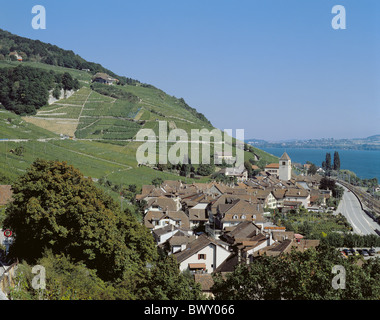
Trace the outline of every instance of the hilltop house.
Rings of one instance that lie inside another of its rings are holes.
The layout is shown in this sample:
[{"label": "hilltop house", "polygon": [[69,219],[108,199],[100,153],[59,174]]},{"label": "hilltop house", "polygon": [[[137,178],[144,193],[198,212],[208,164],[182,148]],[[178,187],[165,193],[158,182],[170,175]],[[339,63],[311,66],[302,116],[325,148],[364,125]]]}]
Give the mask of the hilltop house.
[{"label": "hilltop house", "polygon": [[103,84],[112,85],[120,80],[113,78],[107,74],[105,73],[96,73],[92,79],[92,82],[102,83]]},{"label": "hilltop house", "polygon": [[17,53],[17,51],[13,51],[15,52],[10,52],[9,55],[9,57],[15,57],[16,60],[20,62],[24,61],[23,60],[22,56]]}]

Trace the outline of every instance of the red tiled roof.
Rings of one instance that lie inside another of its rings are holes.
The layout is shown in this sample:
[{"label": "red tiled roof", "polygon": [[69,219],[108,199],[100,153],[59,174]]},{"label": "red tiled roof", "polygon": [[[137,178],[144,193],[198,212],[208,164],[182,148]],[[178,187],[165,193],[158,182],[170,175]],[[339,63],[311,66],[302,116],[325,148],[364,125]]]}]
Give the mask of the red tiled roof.
[{"label": "red tiled roof", "polygon": [[279,163],[273,163],[266,165],[265,168],[274,168],[279,169]]}]

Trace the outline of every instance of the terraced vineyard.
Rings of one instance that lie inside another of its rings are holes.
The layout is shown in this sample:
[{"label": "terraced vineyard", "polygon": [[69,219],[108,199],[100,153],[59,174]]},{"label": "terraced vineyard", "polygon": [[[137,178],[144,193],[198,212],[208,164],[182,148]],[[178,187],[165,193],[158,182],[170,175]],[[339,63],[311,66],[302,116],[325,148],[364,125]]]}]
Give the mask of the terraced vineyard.
[{"label": "terraced vineyard", "polygon": [[61,134],[82,139],[91,139],[126,140],[131,139],[141,127],[130,116],[137,107],[127,101],[123,101],[99,94],[87,87],[83,87],[67,99],[63,99],[40,109],[35,116],[24,117],[25,121],[29,122],[53,132],[57,134]]},{"label": "terraced vineyard", "polygon": [[172,97],[153,87],[117,86],[117,91],[124,96],[119,99],[99,93],[91,89],[88,84],[69,97],[55,102],[38,110],[36,116],[24,117],[25,121],[29,122],[53,132],[57,134],[61,134],[80,139],[99,140],[110,140],[127,141],[132,139],[141,128],[151,128],[158,134],[158,121],[167,121],[170,129],[182,128],[190,135],[191,129],[212,128],[211,124],[199,117],[198,113],[192,109],[187,109],[183,100]]},{"label": "terraced vineyard", "polygon": [[[165,180],[176,180],[180,179],[189,183],[207,181],[208,177],[196,179],[181,177],[175,172],[161,172],[145,166],[138,166],[136,159],[136,151],[141,142],[132,141],[136,134],[141,128],[151,128],[158,134],[159,121],[167,121],[169,130],[179,128],[184,130],[190,135],[192,129],[214,129],[209,121],[201,114],[189,106],[181,99],[171,96],[152,86],[142,84],[118,86],[108,86],[96,87],[91,85],[91,76],[88,72],[46,65],[39,63],[27,63],[29,65],[59,72],[69,72],[81,82],[82,88],[66,98],[40,108],[34,116],[21,117],[7,111],[1,111],[0,116],[0,183],[9,183],[21,174],[25,172],[36,158],[65,161],[81,170],[85,175],[95,179],[106,178],[114,184],[135,185],[150,184],[154,178],[159,177]],[[0,62],[0,67],[5,66],[18,65],[17,63]],[[17,155],[13,151],[21,147],[21,155]],[[62,139],[62,134],[73,138],[71,139]],[[259,149],[257,154],[269,156]],[[245,153],[249,158],[253,154]]]}]

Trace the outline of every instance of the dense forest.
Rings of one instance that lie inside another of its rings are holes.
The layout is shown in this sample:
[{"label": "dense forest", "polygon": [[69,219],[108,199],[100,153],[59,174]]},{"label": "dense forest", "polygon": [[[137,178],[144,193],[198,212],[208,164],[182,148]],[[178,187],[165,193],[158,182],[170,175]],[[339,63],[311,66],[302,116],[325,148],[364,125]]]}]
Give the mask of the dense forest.
[{"label": "dense forest", "polygon": [[117,75],[99,64],[87,61],[70,50],[65,50],[51,44],[47,44],[37,40],[33,40],[15,35],[1,29],[0,30],[0,60],[11,59],[9,55],[12,52],[17,52],[22,57],[23,61],[30,61],[39,62],[51,65],[83,70],[90,70],[91,74],[96,74],[98,72],[103,72],[109,74],[109,75],[118,79],[122,85],[125,84],[134,85],[140,82],[137,80]]},{"label": "dense forest", "polygon": [[20,115],[35,114],[36,110],[47,104],[49,97],[49,93],[52,89],[53,96],[58,97],[61,89],[68,90],[77,90],[80,86],[78,80],[73,78],[69,73],[58,74],[53,71],[47,71],[36,68],[19,66],[15,68],[5,68],[0,70],[0,101],[3,107]]}]

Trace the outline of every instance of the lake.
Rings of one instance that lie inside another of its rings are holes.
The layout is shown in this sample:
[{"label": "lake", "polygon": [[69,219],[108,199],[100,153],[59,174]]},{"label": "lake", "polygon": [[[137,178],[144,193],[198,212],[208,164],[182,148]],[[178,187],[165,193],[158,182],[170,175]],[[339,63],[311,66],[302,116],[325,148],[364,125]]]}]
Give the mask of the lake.
[{"label": "lake", "polygon": [[331,153],[332,164],[333,162],[333,156],[335,151],[338,151],[341,165],[341,169],[346,169],[352,171],[361,179],[370,179],[376,177],[380,182],[380,151],[378,150],[373,151],[365,150],[350,150],[328,149],[304,148],[305,149],[297,148],[260,148],[263,150],[275,156],[280,157],[286,151],[292,162],[304,164],[309,161],[320,167],[325,158],[327,152]]}]

